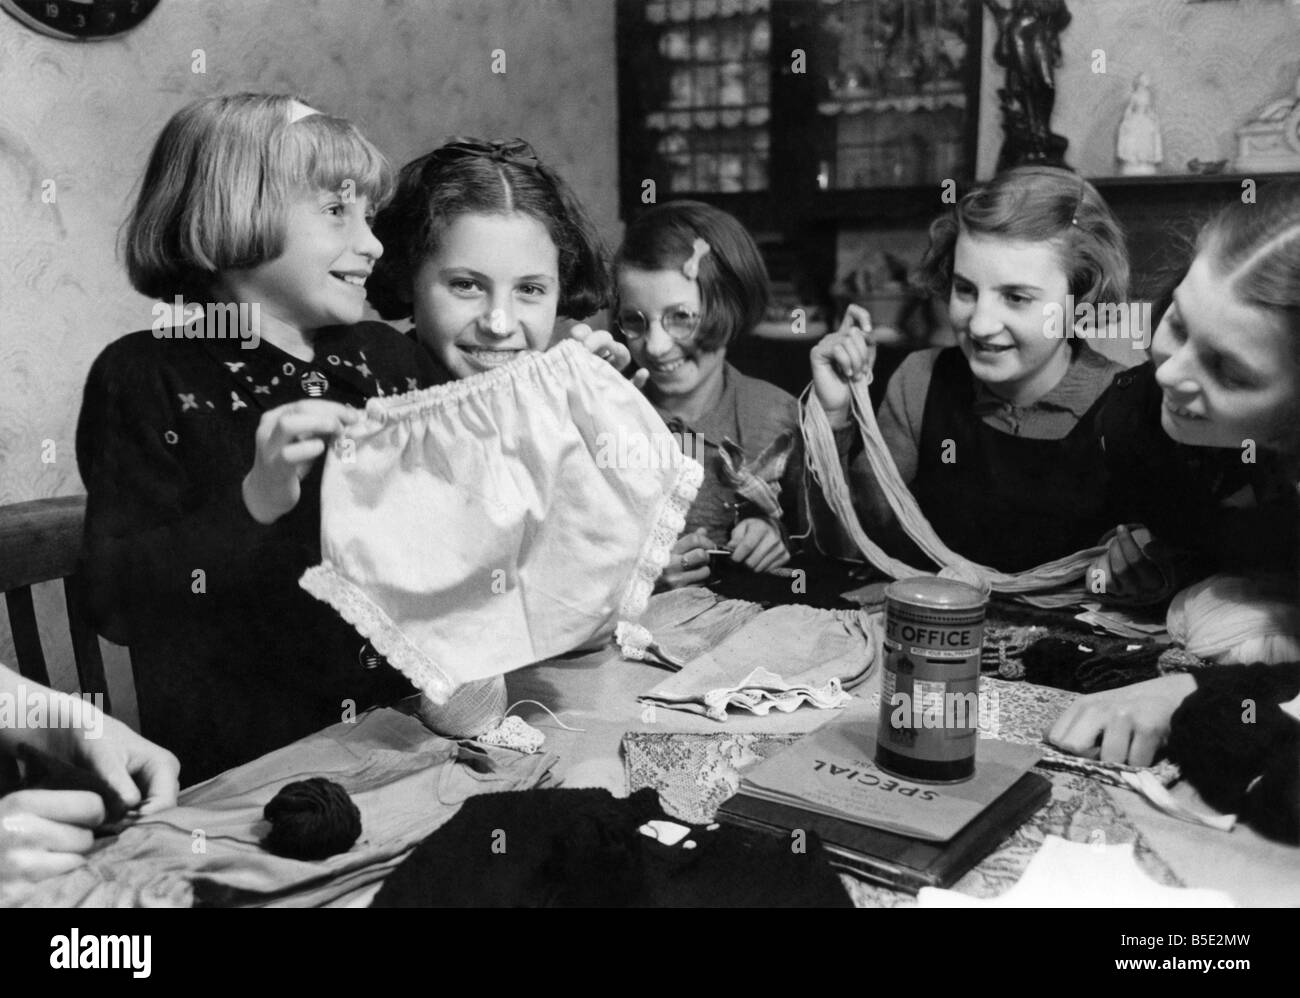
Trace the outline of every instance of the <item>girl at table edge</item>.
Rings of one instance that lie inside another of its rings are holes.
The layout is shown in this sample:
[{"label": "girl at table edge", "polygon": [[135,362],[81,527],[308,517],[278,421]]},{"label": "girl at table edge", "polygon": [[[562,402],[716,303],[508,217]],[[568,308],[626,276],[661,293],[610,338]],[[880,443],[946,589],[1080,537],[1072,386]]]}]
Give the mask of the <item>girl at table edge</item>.
[{"label": "girl at table edge", "polygon": [[[116,793],[126,806],[145,816],[174,806],[177,801],[179,762],[171,752],[154,744],[89,703],[79,702],[65,716],[81,718],[79,726],[0,727],[0,755],[14,755],[22,745],[29,745],[63,761],[96,772]],[[93,843],[93,830],[105,821],[105,803],[99,795],[85,790],[21,789],[0,797],[0,906],[21,902],[24,886],[68,871],[82,864]],[[0,697],[26,703],[25,716],[31,716],[32,701],[47,697],[45,717],[64,716],[54,702],[69,697],[26,679],[0,662]]]},{"label": "girl at table edge", "polygon": [[[1162,395],[1160,424],[1170,439],[1189,448],[1216,448],[1241,455],[1245,441],[1256,440],[1274,476],[1280,478],[1294,509],[1300,475],[1300,238],[1300,187],[1293,185],[1260,188],[1257,203],[1231,203],[1201,231],[1195,256],[1152,340],[1152,376]],[[1116,763],[1149,765],[1171,736],[1171,722],[1180,706],[1197,690],[1232,682],[1243,696],[1275,704],[1294,696],[1300,664],[1265,667],[1224,666],[1189,674],[1175,674],[1078,699],[1053,725],[1048,740],[1067,751]],[[1119,568],[1159,586],[1160,571],[1139,549],[1120,553]]]}]

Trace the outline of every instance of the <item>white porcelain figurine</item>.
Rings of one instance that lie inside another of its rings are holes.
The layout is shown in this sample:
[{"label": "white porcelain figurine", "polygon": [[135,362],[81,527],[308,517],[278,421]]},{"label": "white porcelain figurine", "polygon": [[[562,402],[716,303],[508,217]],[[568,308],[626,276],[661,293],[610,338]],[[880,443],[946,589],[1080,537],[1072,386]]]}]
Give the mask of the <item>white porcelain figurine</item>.
[{"label": "white porcelain figurine", "polygon": [[1117,151],[1121,175],[1128,176],[1152,175],[1163,158],[1161,138],[1158,119],[1153,108],[1151,91],[1147,74],[1141,73],[1137,77],[1118,132]]}]

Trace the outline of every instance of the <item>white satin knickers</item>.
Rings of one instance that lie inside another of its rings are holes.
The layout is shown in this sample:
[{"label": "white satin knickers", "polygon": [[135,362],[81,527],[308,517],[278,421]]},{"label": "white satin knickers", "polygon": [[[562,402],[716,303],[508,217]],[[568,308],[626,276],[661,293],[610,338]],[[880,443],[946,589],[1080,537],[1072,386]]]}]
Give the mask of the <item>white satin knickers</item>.
[{"label": "white satin knickers", "polygon": [[496,370],[438,387],[368,402],[365,420],[336,441],[325,460],[321,497],[321,563],[303,574],[301,586],[333,607],[435,703],[444,704],[456,687],[598,643],[609,637],[619,620],[637,620],[680,532],[701,480],[702,468],[684,454],[650,404],[626,379],[575,342],[567,341],[546,353],[530,353]]}]

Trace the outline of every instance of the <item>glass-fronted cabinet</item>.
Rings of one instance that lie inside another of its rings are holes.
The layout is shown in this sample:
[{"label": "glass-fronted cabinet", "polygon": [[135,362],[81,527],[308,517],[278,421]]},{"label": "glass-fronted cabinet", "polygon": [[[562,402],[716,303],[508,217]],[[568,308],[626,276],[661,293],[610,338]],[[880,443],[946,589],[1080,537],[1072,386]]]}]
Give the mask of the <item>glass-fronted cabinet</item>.
[{"label": "glass-fronted cabinet", "polygon": [[[736,214],[760,243],[772,282],[773,302],[756,336],[734,344],[729,356],[741,369],[795,391],[807,380],[809,342],[835,325],[840,309],[836,288],[839,235],[851,227],[924,227],[941,207],[941,182],[952,179],[961,194],[974,177],[983,9],[980,0],[618,0],[618,53],[620,128],[620,200],[623,217],[630,221],[651,204],[689,196]],[[890,289],[872,288],[877,310]]]},{"label": "glass-fronted cabinet", "polygon": [[653,0],[643,6],[645,39],[659,56],[660,70],[652,75],[642,121],[654,150],[655,167],[669,193],[735,193],[768,189],[771,29],[770,0],[714,0],[708,3],[685,0]]},{"label": "glass-fronted cabinet", "polygon": [[[624,215],[630,218],[647,203],[646,181],[653,181],[655,201],[687,196],[713,201],[751,222],[780,226],[784,220],[907,212],[910,191],[932,211],[934,186],[949,178],[963,185],[973,176],[978,98],[982,9],[978,0],[620,0],[618,27],[621,192]],[[884,189],[894,192],[887,200],[876,196]]]},{"label": "glass-fronted cabinet", "polygon": [[816,3],[812,65],[816,78],[816,113],[818,117],[817,178],[819,190],[835,190],[934,185],[946,179],[965,180],[972,172],[978,82],[975,73],[980,57],[978,35],[980,17],[965,0],[822,0]]}]

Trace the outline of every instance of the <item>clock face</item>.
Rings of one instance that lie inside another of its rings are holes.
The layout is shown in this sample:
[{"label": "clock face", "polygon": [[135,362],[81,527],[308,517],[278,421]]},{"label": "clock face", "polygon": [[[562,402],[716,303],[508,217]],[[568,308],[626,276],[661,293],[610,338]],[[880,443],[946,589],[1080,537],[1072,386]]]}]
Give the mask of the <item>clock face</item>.
[{"label": "clock face", "polygon": [[107,39],[126,32],[140,24],[156,7],[160,0],[0,0],[0,6],[28,27],[53,37],[68,40],[90,41]]}]

